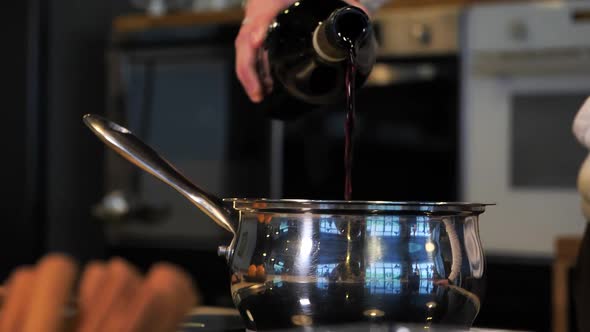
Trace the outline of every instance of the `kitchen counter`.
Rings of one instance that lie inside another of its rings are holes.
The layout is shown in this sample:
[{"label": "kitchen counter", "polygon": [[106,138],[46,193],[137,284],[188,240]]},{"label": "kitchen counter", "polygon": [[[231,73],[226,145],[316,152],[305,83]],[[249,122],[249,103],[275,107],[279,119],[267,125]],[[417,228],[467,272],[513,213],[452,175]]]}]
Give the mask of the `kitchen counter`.
[{"label": "kitchen counter", "polygon": [[[230,308],[204,307],[199,307],[189,313],[189,318],[181,328],[180,332],[239,332],[246,331],[241,326],[241,319],[237,310]],[[387,332],[391,331],[404,332],[425,331],[424,326],[416,326],[405,324],[393,324],[385,323],[381,324],[365,323],[349,324],[339,326],[313,327],[308,326],[303,328],[307,332],[351,332],[356,331]],[[462,329],[437,327],[431,326],[428,331],[437,332],[521,332],[525,331],[480,328]],[[285,329],[275,330],[275,332],[291,332],[303,330],[300,328],[298,329]]]},{"label": "kitchen counter", "polygon": [[113,22],[113,33],[128,33],[160,28],[186,27],[190,26],[212,24],[239,24],[243,17],[243,10],[239,8],[226,9],[228,10],[195,12],[184,12],[172,13],[161,16],[152,16],[144,14],[134,14],[117,17]]},{"label": "kitchen counter", "polygon": [[[194,12],[183,12],[171,13],[160,16],[151,16],[143,13],[126,15],[117,17],[113,22],[113,33],[126,33],[135,32],[157,28],[164,28],[183,27],[199,25],[216,24],[239,24],[243,17],[243,10],[238,7],[234,7],[223,10]],[[505,2],[514,2],[517,0],[398,0],[394,1],[390,1],[383,6],[381,10],[386,11],[398,9],[418,8],[425,7],[451,5],[468,5],[478,3]],[[526,1],[541,1],[539,0],[523,0]]]}]

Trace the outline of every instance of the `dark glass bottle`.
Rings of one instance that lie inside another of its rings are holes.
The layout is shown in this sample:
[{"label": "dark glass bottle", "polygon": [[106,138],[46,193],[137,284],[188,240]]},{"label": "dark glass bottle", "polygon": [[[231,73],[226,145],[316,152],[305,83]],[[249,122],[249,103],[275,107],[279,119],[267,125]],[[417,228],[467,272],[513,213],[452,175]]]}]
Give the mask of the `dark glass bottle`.
[{"label": "dark glass bottle", "polygon": [[[263,61],[258,61],[258,68],[261,79],[266,76],[272,78],[272,85],[268,86],[264,99],[259,106],[273,118],[286,119],[293,118],[303,113],[322,106],[343,102],[345,97],[345,76],[348,65],[356,66],[356,89],[361,87],[372,69],[375,60],[377,44],[369,17],[360,9],[340,0],[303,0],[294,3],[279,14],[269,28],[268,34],[259,55],[259,59],[268,58],[267,65],[262,65]],[[354,63],[351,64],[349,54],[352,48],[355,54]]]}]

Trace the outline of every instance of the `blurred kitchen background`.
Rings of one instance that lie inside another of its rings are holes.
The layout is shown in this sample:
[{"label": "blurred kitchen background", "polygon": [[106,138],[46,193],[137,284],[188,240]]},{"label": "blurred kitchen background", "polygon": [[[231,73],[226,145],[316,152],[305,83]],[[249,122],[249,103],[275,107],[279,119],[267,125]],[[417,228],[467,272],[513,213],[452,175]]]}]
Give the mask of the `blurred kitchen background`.
[{"label": "blurred kitchen background", "polygon": [[[4,72],[3,185],[0,273],[2,281],[16,265],[33,262],[45,252],[59,250],[72,254],[81,261],[119,255],[144,268],[161,259],[178,263],[192,273],[203,294],[206,305],[232,306],[225,260],[216,256],[217,247],[228,242],[230,237],[178,194],[111,153],[80,121],[84,113],[99,113],[125,125],[155,147],[199,185],[222,197],[252,197],[341,199],[343,194],[343,108],[337,107],[315,110],[291,122],[273,121],[247,99],[234,74],[234,41],[242,16],[240,0],[132,1],[115,0],[55,1],[30,0],[13,3],[3,19],[8,27]],[[570,128],[576,111],[590,92],[590,1],[390,0],[376,13],[374,21],[381,49],[373,73],[357,98],[358,136],[353,177],[355,200],[403,200],[472,201],[497,203],[482,216],[480,229],[487,260],[488,288],[475,326],[544,331],[565,331],[572,318],[568,271],[585,224],[575,186],[578,169],[587,153],[574,139]]]}]

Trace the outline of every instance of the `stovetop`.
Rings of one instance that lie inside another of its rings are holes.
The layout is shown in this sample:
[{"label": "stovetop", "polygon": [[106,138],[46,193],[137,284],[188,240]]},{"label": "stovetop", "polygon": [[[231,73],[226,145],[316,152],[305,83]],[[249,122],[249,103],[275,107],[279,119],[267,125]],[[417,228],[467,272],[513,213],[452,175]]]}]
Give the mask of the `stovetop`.
[{"label": "stovetop", "polygon": [[[205,307],[196,309],[189,315],[189,319],[181,328],[178,332],[251,332],[244,328],[241,318],[236,310],[230,309],[209,308]],[[385,323],[368,323],[362,323],[313,327],[309,326],[298,328],[281,329],[270,332],[294,332],[298,331],[313,332],[360,332],[364,331],[377,332],[410,332],[425,331],[425,327],[411,324],[398,324],[389,322]],[[440,327],[430,326],[426,331],[435,332],[519,332],[524,331],[505,330],[476,328],[466,329],[446,327]]]}]

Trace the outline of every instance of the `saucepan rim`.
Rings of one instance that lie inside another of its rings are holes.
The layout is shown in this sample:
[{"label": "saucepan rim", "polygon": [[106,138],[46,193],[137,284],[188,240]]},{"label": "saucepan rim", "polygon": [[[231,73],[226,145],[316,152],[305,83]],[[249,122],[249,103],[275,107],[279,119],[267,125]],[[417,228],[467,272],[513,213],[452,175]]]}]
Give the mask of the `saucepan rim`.
[{"label": "saucepan rim", "polygon": [[485,211],[486,206],[496,205],[493,203],[488,203],[433,201],[367,201],[361,200],[357,201],[333,200],[286,199],[248,198],[225,198],[223,201],[237,211],[250,212],[293,213],[361,213],[365,214],[376,213],[389,213],[393,214],[400,213],[460,213],[479,214]]}]

